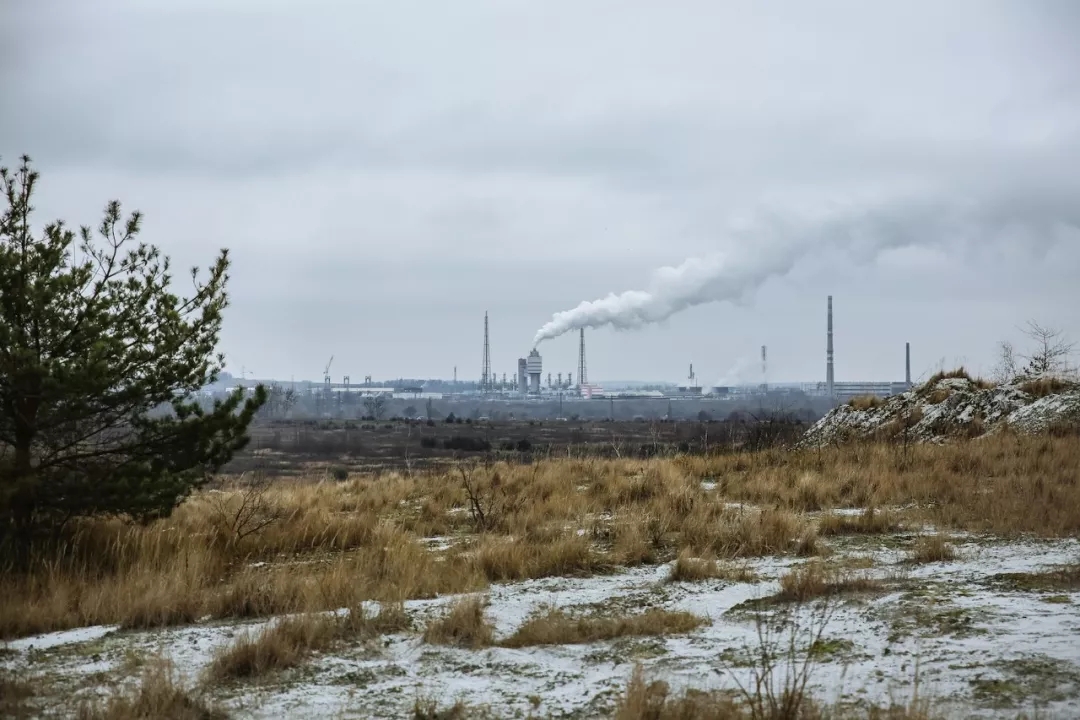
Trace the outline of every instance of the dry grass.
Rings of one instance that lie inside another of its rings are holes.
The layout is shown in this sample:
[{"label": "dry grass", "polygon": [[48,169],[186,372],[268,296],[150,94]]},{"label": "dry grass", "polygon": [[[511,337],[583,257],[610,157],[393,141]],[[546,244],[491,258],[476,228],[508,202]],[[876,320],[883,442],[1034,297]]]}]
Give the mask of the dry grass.
[{"label": "dry grass", "polygon": [[1080,563],[1075,563],[1042,571],[1029,573],[1005,573],[994,575],[991,580],[996,584],[1024,591],[1073,591],[1080,590]]},{"label": "dry grass", "polygon": [[0,717],[15,718],[30,717],[36,715],[29,703],[35,694],[34,686],[24,678],[12,677],[7,669],[0,668]]},{"label": "dry grass", "polygon": [[167,660],[159,658],[149,664],[143,674],[139,686],[128,692],[118,692],[102,703],[82,703],[76,716],[81,720],[221,720],[228,717],[227,713],[216,707],[194,692],[184,688],[177,678],[172,664]]},{"label": "dry grass", "polygon": [[753,582],[757,580],[757,576],[748,566],[740,565],[721,564],[711,557],[704,558],[696,557],[688,550],[683,550],[672,564],[668,578],[668,582],[695,582],[712,579],[724,580],[734,582]]},{"label": "dry grass", "polygon": [[234,642],[219,649],[215,654],[207,670],[208,679],[215,682],[258,678],[274,672],[297,666],[315,651],[326,649],[340,636],[340,621],[335,617],[327,615],[300,615],[273,621],[257,634],[243,633]]},{"label": "dry grass", "polygon": [[921,536],[917,538],[907,558],[909,563],[923,564],[937,562],[954,561],[958,556],[955,548],[944,536],[936,534]]},{"label": "dry grass", "polygon": [[[166,518],[142,527],[113,518],[73,523],[62,540],[35,548],[28,563],[0,565],[0,637],[7,638],[94,624],[144,628],[188,623],[200,617],[249,618],[351,607],[369,599],[395,601],[482,590],[490,583],[558,575],[589,575],[623,565],[672,561],[684,549],[696,556],[728,559],[777,554],[822,554],[816,535],[869,534],[891,533],[903,522],[929,522],[939,528],[1056,537],[1080,534],[1080,435],[1031,437],[1002,433],[992,443],[960,440],[943,446],[912,445],[898,464],[896,446],[885,442],[809,450],[763,452],[648,460],[550,460],[523,467],[501,464],[469,470],[471,484],[495,508],[484,536],[475,538],[460,475],[439,472],[354,478],[342,483],[277,482],[267,489],[262,507],[279,520],[242,538],[222,520],[244,490],[230,487],[196,494]],[[903,511],[869,510],[855,518],[826,513],[817,524],[805,513],[842,507],[905,507]],[[433,552],[418,540],[436,534],[454,539],[451,549]],[[716,479],[715,491],[700,488],[704,477]]]},{"label": "dry grass", "polygon": [[257,633],[242,633],[234,642],[219,649],[215,654],[207,670],[207,677],[214,682],[256,678],[298,665],[313,653],[325,650],[343,641],[366,641],[384,634],[404,631],[411,628],[411,622],[401,603],[386,603],[373,615],[366,613],[362,606],[357,606],[342,615],[328,614],[310,614],[296,615],[273,621]]},{"label": "dry grass", "polygon": [[509,637],[500,644],[505,647],[514,648],[542,645],[581,644],[629,636],[655,636],[688,632],[705,623],[704,619],[686,612],[672,612],[653,608],[641,614],[621,616],[575,616],[558,609],[552,608],[532,616]]},{"label": "dry grass", "polygon": [[423,635],[424,642],[441,645],[451,645],[470,648],[479,648],[492,645],[494,637],[494,628],[484,615],[485,598],[478,596],[471,596],[454,602],[447,614],[429,624]]},{"label": "dry grass", "polygon": [[856,411],[865,411],[883,406],[885,403],[884,399],[874,395],[855,396],[846,403]]},{"label": "dry grass", "polygon": [[838,569],[826,568],[821,562],[813,561],[792,569],[779,578],[780,591],[770,599],[776,602],[804,602],[817,598],[875,591],[882,588],[881,581],[862,575],[858,575]]},{"label": "dry grass", "polygon": [[668,685],[662,681],[646,682],[641,667],[637,665],[624,694],[618,701],[614,716],[614,720],[740,720],[750,717],[750,713],[737,701],[725,694],[689,691],[677,696],[672,696]]},{"label": "dry grass", "polygon": [[646,682],[641,666],[636,666],[623,695],[617,701],[614,720],[940,720],[943,716],[932,713],[929,702],[917,698],[906,704],[895,704],[886,708],[874,707],[863,708],[825,707],[806,697],[788,712],[782,702],[770,702],[767,697],[757,696],[748,699],[717,691],[707,692],[688,689],[678,694],[672,694],[668,685],[662,681]]},{"label": "dry grass", "polygon": [[902,527],[892,512],[879,510],[870,507],[857,515],[830,513],[821,517],[817,529],[820,534],[828,536],[845,535],[884,534],[896,532]]},{"label": "dry grass", "polygon": [[1019,386],[1022,391],[1036,398],[1042,398],[1053,394],[1057,394],[1077,387],[1077,383],[1062,378],[1052,377],[1043,377],[1024,382]]}]

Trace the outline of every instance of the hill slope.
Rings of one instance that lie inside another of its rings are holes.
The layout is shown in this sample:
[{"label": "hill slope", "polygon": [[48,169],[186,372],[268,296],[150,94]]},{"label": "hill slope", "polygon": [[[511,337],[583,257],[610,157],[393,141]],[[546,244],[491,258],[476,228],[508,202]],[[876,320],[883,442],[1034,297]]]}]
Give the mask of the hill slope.
[{"label": "hill slope", "polygon": [[798,445],[805,447],[818,447],[848,440],[877,438],[888,439],[907,437],[914,442],[933,442],[959,436],[974,437],[1008,428],[1022,433],[1037,433],[1060,427],[1080,427],[1080,382],[1053,377],[1021,378],[1008,383],[991,386],[959,372],[936,376],[926,383],[907,392],[882,400],[859,398],[833,409],[809,429]]}]

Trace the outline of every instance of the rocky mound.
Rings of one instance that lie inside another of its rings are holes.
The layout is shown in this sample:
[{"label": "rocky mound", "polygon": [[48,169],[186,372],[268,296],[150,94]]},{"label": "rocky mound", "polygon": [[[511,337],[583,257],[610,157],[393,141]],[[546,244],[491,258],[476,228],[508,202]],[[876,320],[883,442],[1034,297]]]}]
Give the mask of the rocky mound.
[{"label": "rocky mound", "polygon": [[818,447],[857,439],[908,439],[913,442],[939,442],[952,437],[976,437],[1008,428],[1016,432],[1037,433],[1062,428],[1080,428],[1080,382],[1057,377],[1019,378],[1008,383],[994,385],[971,378],[961,371],[936,376],[926,383],[902,394],[883,399],[873,398],[856,398],[832,410],[810,428],[798,444],[803,447]]}]

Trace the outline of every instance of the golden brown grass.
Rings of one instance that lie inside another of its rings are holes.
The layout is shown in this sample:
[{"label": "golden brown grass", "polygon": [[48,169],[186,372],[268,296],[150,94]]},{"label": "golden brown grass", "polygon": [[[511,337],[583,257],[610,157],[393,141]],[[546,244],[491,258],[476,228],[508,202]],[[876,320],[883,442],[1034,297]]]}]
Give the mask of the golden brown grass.
[{"label": "golden brown grass", "polygon": [[895,532],[902,527],[893,513],[887,510],[878,510],[871,507],[856,515],[832,513],[824,514],[819,521],[817,531],[823,535],[848,535],[883,534]]},{"label": "golden brown grass", "polygon": [[708,557],[704,558],[696,557],[688,550],[683,550],[672,564],[670,573],[668,577],[668,582],[696,582],[711,579],[717,579],[735,582],[753,582],[757,580],[755,573],[747,566],[741,565],[721,564],[714,558]]},{"label": "golden brown grass", "polygon": [[1050,377],[1045,377],[1026,381],[1019,386],[1022,391],[1036,398],[1042,398],[1053,394],[1057,394],[1071,389],[1077,387],[1077,383],[1062,378]]},{"label": "golden brown grass", "polygon": [[256,678],[298,665],[313,653],[325,650],[342,641],[365,641],[384,634],[403,631],[411,628],[411,622],[400,603],[386,603],[373,615],[366,613],[360,605],[341,615],[327,614],[310,614],[294,615],[272,622],[257,633],[243,633],[233,642],[219,649],[215,654],[207,670],[208,679],[217,682],[231,680]]},{"label": "golden brown grass", "polygon": [[880,581],[864,575],[858,575],[838,569],[827,568],[820,562],[813,561],[792,569],[779,578],[780,591],[770,599],[777,602],[805,602],[811,599],[879,590],[883,586]]},{"label": "golden brown grass", "polygon": [[86,702],[80,706],[77,717],[81,720],[149,720],[153,718],[164,720],[223,720],[228,714],[193,691],[186,689],[178,680],[173,665],[167,660],[158,658],[147,666],[137,687],[130,691],[120,691],[103,702]]},{"label": "golden brown grass", "polygon": [[908,562],[921,564],[937,562],[951,561],[956,559],[957,555],[955,547],[942,535],[935,534],[921,536],[917,538],[907,558]]},{"label": "golden brown grass", "polygon": [[423,635],[424,642],[441,645],[451,645],[470,648],[479,648],[492,645],[494,637],[494,628],[484,615],[486,599],[478,596],[473,596],[457,600],[444,616],[431,622],[427,627]]},{"label": "golden brown grass", "polygon": [[880,407],[885,404],[884,399],[874,395],[864,395],[851,398],[847,404],[857,411],[863,411]]},{"label": "golden brown grass", "polygon": [[[627,564],[669,562],[684,548],[695,556],[728,559],[776,554],[824,552],[812,529],[821,535],[890,533],[902,522],[929,522],[939,528],[1056,537],[1080,534],[1080,435],[1027,437],[1004,432],[990,442],[958,440],[943,446],[872,443],[830,448],[641,460],[550,460],[523,467],[500,464],[467,470],[475,490],[493,499],[489,530],[476,538],[460,474],[434,472],[354,478],[342,483],[277,482],[267,489],[263,507],[279,520],[242,538],[223,519],[220,507],[235,508],[240,487],[196,493],[169,517],[144,526],[114,518],[74,522],[61,540],[33,548],[31,560],[19,566],[0,560],[0,637],[6,638],[93,624],[116,624],[138,628],[187,623],[201,617],[248,618],[350,607],[369,599],[394,601],[481,590],[491,583],[555,575],[587,575]],[[817,523],[805,513],[842,507],[905,507],[902,511],[869,510],[857,518],[826,514]],[[433,534],[448,535],[454,542],[449,550],[433,552],[418,540]],[[713,492],[700,488],[704,476],[717,479]]]},{"label": "golden brown grass", "polygon": [[233,642],[219,649],[215,654],[207,670],[207,679],[216,682],[259,678],[270,673],[293,667],[304,661],[311,653],[328,648],[339,636],[339,622],[337,618],[326,615],[300,615],[273,621],[257,634],[243,633]]},{"label": "golden brown grass", "polygon": [[624,694],[618,701],[614,716],[614,720],[740,720],[750,717],[750,713],[738,702],[729,695],[715,692],[708,693],[688,691],[678,695],[672,695],[669,686],[663,681],[646,682],[641,667],[637,665]]},{"label": "golden brown grass", "polygon": [[542,645],[575,644],[588,643],[628,636],[656,636],[688,632],[705,623],[704,619],[686,612],[674,612],[657,609],[651,609],[641,614],[618,616],[574,616],[562,610],[552,608],[532,616],[509,637],[500,644],[505,647],[515,648]]}]

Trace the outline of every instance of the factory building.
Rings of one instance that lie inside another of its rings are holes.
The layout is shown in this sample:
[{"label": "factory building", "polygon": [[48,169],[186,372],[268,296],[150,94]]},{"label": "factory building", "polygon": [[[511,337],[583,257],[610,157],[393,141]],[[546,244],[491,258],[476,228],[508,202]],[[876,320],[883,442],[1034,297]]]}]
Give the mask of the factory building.
[{"label": "factory building", "polygon": [[526,370],[529,381],[529,394],[540,395],[540,389],[542,369],[542,361],[541,356],[535,347],[533,348],[526,359]]},{"label": "factory building", "polygon": [[517,381],[518,391],[522,394],[526,394],[528,390],[527,381],[528,383],[527,372],[527,362],[525,358],[518,358],[518,370]]}]

